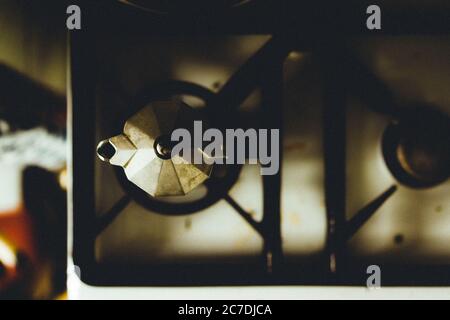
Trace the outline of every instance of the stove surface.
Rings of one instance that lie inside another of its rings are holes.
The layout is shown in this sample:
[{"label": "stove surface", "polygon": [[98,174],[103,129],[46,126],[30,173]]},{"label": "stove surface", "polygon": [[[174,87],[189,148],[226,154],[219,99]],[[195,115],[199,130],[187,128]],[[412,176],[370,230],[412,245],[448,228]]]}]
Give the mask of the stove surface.
[{"label": "stove surface", "polygon": [[[187,284],[350,284],[365,285],[368,265],[379,265],[386,274],[386,283],[396,285],[442,285],[450,262],[450,248],[446,244],[450,234],[450,183],[446,180],[422,187],[406,183],[389,163],[387,152],[384,146],[388,129],[404,122],[417,106],[426,114],[436,112],[444,119],[450,115],[450,36],[409,36],[347,37],[341,41],[297,43],[272,35],[178,35],[163,36],[124,32],[117,34],[96,34],[91,38],[74,38],[72,51],[74,79],[74,196],[90,195],[87,204],[74,209],[75,235],[75,264],[87,270],[86,282],[94,284],[170,285]],[[94,145],[105,138],[120,134],[124,122],[145,103],[160,97],[179,99],[195,109],[213,108],[218,112],[229,103],[240,101],[221,124],[239,128],[280,127],[283,132],[281,174],[270,178],[261,177],[257,165],[230,166],[213,169],[214,178],[183,197],[152,198],[144,196],[125,181],[121,172],[95,158]],[[96,76],[88,80],[87,89],[79,89],[81,79],[85,81],[94,67]],[[89,47],[89,56],[76,48],[82,44]],[[446,147],[450,141],[444,139],[436,143]]]}]

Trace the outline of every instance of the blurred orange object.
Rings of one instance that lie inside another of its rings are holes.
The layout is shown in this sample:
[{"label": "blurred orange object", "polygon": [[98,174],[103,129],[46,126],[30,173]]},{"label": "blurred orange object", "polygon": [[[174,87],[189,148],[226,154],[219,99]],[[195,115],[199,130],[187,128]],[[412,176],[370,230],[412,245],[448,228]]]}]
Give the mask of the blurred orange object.
[{"label": "blurred orange object", "polygon": [[14,244],[16,251],[25,253],[32,260],[37,260],[37,250],[35,238],[35,234],[33,230],[33,225],[31,217],[26,212],[25,208],[21,207],[16,210],[11,212],[4,212],[0,213],[0,236],[4,238],[9,242]]},{"label": "blurred orange object", "polygon": [[21,207],[14,211],[0,213],[0,263],[2,271],[0,271],[0,293],[10,292],[11,288],[15,288],[18,292],[22,290],[27,286],[24,284],[30,277],[28,273],[30,269],[33,265],[37,265],[38,261],[38,252],[36,234],[33,228],[32,220],[24,208]]}]

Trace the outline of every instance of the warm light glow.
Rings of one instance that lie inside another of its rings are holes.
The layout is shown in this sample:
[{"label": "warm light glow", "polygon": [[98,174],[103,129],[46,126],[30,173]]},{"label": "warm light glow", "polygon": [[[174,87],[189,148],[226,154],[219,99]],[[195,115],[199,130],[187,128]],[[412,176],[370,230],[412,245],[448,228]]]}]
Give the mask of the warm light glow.
[{"label": "warm light glow", "polygon": [[58,176],[58,180],[59,184],[62,189],[67,190],[67,169],[65,168],[60,172]]},{"label": "warm light glow", "polygon": [[4,240],[0,238],[0,261],[2,264],[8,268],[13,268],[15,267],[17,263],[17,259],[15,254],[13,250]]}]

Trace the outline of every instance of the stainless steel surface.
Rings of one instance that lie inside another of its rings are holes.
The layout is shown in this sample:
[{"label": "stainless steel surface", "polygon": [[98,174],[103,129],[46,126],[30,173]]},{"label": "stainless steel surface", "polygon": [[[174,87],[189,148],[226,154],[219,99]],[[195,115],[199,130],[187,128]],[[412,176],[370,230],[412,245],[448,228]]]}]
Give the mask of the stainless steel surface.
[{"label": "stainless steel surface", "polygon": [[[282,226],[283,248],[288,263],[303,260],[322,251],[325,244],[326,219],[324,206],[322,128],[322,93],[318,67],[313,54],[298,51],[291,54],[285,63],[284,125],[282,175]],[[223,200],[190,216],[166,217],[144,208],[133,201],[124,211],[97,239],[96,253],[98,261],[105,263],[126,261],[137,264],[193,261],[197,263],[208,261],[257,261],[262,245],[261,237]],[[104,58],[103,77],[109,81],[113,79],[128,96],[132,96],[143,86],[172,78],[194,82],[215,91],[269,38],[265,36],[239,36],[218,38],[153,38],[145,43],[125,38],[104,40],[99,46]],[[349,252],[353,257],[372,261],[442,263],[450,261],[450,248],[445,244],[450,236],[449,195],[450,185],[448,181],[433,188],[421,190],[399,185],[398,190],[357,233],[349,243]],[[450,38],[446,37],[382,37],[371,39],[355,39],[350,46],[364,62],[393,92],[400,105],[405,101],[423,102],[434,105],[440,111],[450,114],[449,91],[445,89],[450,84],[449,69]],[[347,218],[351,218],[357,211],[394,184],[398,183],[387,167],[382,155],[381,138],[391,119],[372,111],[358,99],[350,96],[348,110],[347,141]],[[257,167],[246,165],[230,192],[232,197],[257,220],[262,217],[262,186]],[[124,193],[110,167],[99,163],[96,168],[97,198],[96,206],[99,215],[109,209]],[[104,87],[100,94],[98,117],[104,118],[113,102],[118,109],[126,107],[126,99]],[[253,112],[260,104],[260,92],[256,91],[241,107],[241,121],[252,127]],[[108,123],[99,123],[98,134],[100,140],[108,130]],[[190,196],[204,191],[201,185],[185,197],[166,201],[184,201]],[[132,64],[113,64],[117,61],[137,61]]]}]

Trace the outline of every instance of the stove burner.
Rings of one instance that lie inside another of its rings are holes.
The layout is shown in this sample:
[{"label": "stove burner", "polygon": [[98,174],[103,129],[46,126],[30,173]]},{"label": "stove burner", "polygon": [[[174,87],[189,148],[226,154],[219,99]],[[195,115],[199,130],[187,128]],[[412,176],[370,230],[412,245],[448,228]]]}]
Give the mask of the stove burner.
[{"label": "stove burner", "polygon": [[448,117],[435,111],[420,109],[416,109],[407,116],[402,118],[398,123],[394,123],[388,126],[385,131],[382,144],[384,157],[388,167],[396,179],[401,183],[414,188],[423,188],[432,187],[446,181],[450,175],[450,129]]},{"label": "stove burner", "polygon": [[[216,108],[210,108],[219,120],[235,120],[232,110],[248,96],[250,90],[259,88],[261,92],[261,126],[281,127],[284,84],[283,69],[285,54],[292,49],[312,49],[312,53],[322,71],[324,100],[323,120],[324,162],[325,166],[324,197],[326,216],[326,247],[323,253],[325,258],[314,264],[313,278],[303,277],[298,269],[291,273],[290,265],[284,262],[284,252],[281,240],[281,174],[263,177],[262,220],[258,222],[227,193],[239,177],[240,167],[226,166],[214,168],[211,179],[205,183],[206,192],[195,198],[189,196],[176,202],[153,198],[128,181],[119,167],[116,172],[118,179],[126,194],[123,198],[116,202],[109,212],[95,213],[93,186],[89,188],[79,181],[95,181],[89,171],[83,169],[83,160],[90,161],[90,157],[83,155],[83,144],[74,144],[74,152],[78,157],[74,163],[75,191],[75,252],[81,262],[87,261],[92,266],[89,277],[99,283],[127,285],[129,281],[140,284],[233,284],[242,283],[239,277],[245,266],[237,265],[237,272],[230,271],[230,264],[225,265],[216,275],[206,266],[196,264],[192,269],[181,263],[161,267],[162,272],[148,265],[140,267],[124,265],[99,265],[95,259],[95,237],[91,235],[92,222],[97,224],[93,233],[99,234],[132,199],[152,212],[171,215],[189,214],[203,209],[223,198],[250,225],[260,234],[263,240],[262,261],[264,269],[256,268],[245,274],[244,284],[291,284],[291,279],[304,284],[304,279],[315,284],[354,284],[356,271],[360,266],[348,261],[346,243],[397,190],[396,185],[392,186],[355,213],[351,219],[347,219],[346,201],[348,197],[346,190],[346,90],[357,90],[361,99],[373,110],[395,117],[398,122],[387,127],[383,140],[383,152],[389,168],[397,179],[406,185],[429,185],[448,178],[448,173],[442,164],[448,163],[448,148],[443,146],[449,137],[448,132],[425,138],[428,130],[437,128],[433,123],[426,130],[408,131],[409,125],[415,130],[421,127],[422,116],[413,121],[407,117],[398,117],[398,108],[380,108],[394,106],[392,93],[373,73],[364,74],[364,69],[351,58],[343,56],[345,39],[339,37],[312,39],[296,33],[293,37],[289,35],[274,35],[272,39],[233,74],[216,94],[193,84],[178,82],[151,87],[133,107],[140,108],[150,101],[169,99],[175,95],[179,96],[188,95],[206,100],[214,100]],[[76,107],[87,114],[96,115],[90,106],[95,104],[94,94],[84,94],[87,88],[86,81],[92,79],[92,67],[97,67],[91,61],[83,42],[76,43],[84,38],[74,37],[75,47],[72,69]],[[429,166],[424,166],[425,161],[414,161],[418,152],[433,160]],[[74,130],[75,138],[92,141],[92,135],[84,135],[83,130]],[[81,112],[76,112],[74,119],[78,129],[82,129]],[[403,241],[405,236],[398,236],[393,240],[399,243]],[[204,279],[210,273],[218,278]],[[131,107],[122,112],[136,112]],[[145,3],[137,0],[127,0],[126,2]],[[120,124],[127,117],[120,116]],[[161,144],[160,153],[164,155],[163,149]],[[428,144],[435,146],[428,150]],[[94,49],[94,43],[88,43]]]}]

